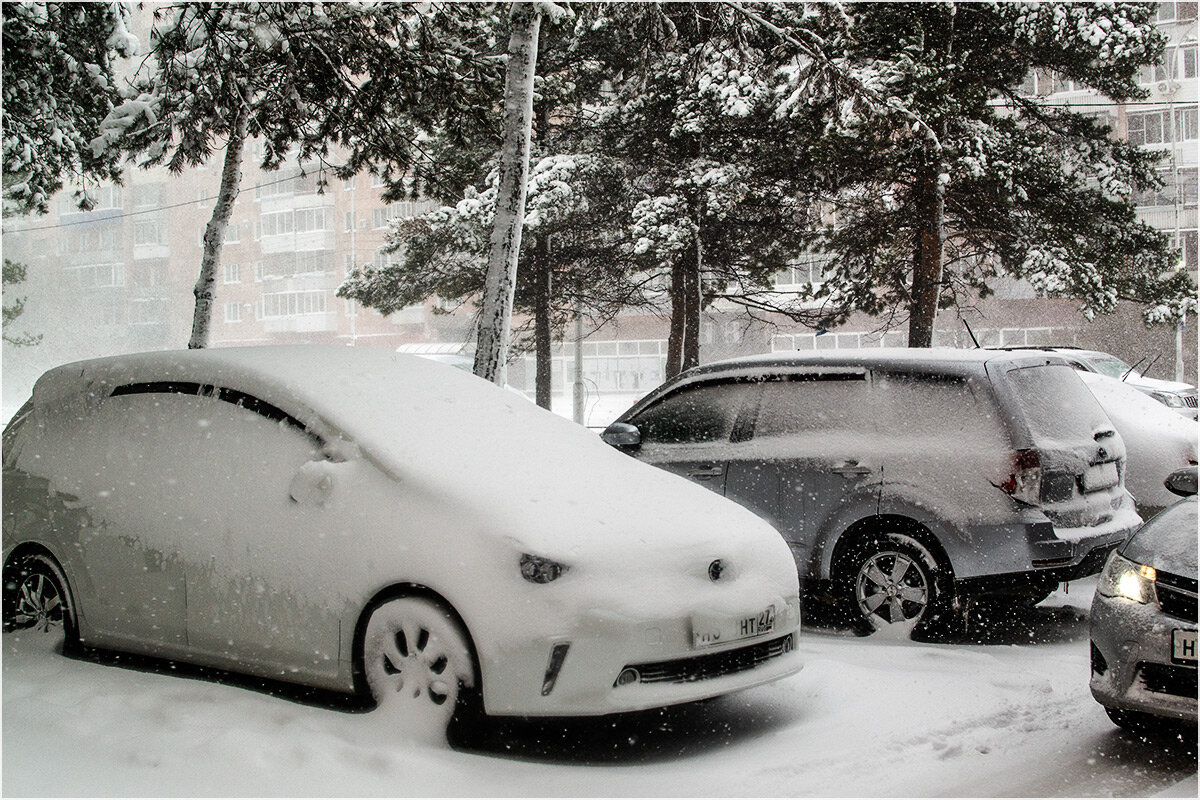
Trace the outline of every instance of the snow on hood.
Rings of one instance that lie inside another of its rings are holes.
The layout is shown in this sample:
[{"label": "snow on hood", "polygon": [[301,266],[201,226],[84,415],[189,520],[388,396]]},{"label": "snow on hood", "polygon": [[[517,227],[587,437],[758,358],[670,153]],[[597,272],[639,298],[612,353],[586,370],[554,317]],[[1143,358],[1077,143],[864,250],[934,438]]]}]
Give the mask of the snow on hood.
[{"label": "snow on hood", "polygon": [[237,388],[274,404],[328,436],[339,434],[401,484],[425,493],[499,536],[520,536],[514,543],[539,555],[575,562],[582,558],[611,560],[650,550],[681,565],[701,554],[737,560],[780,559],[795,574],[789,550],[776,531],[750,512],[708,490],[615,451],[593,433],[469,373],[420,357],[363,348],[306,345],[144,353],[69,364],[45,374],[34,389],[35,404],[56,403],[85,382],[95,403],[121,384],[146,381],[183,380]]},{"label": "snow on hood", "polygon": [[1149,565],[1158,570],[1193,579],[1197,578],[1197,500],[1194,496],[1179,501],[1156,516],[1139,530],[1125,547],[1122,555],[1138,563]]}]

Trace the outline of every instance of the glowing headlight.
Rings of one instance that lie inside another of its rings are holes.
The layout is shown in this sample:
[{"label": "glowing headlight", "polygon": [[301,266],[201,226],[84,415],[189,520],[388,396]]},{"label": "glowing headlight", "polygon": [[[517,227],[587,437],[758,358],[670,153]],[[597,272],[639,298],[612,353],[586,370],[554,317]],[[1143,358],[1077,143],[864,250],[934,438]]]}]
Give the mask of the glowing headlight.
[{"label": "glowing headlight", "polygon": [[1108,562],[1099,579],[1097,589],[1101,595],[1108,597],[1119,597],[1140,603],[1149,603],[1155,599],[1154,588],[1157,573],[1153,567],[1137,564],[1114,553]]},{"label": "glowing headlight", "polygon": [[526,553],[520,557],[520,569],[522,577],[531,583],[542,584],[550,583],[558,578],[568,570],[568,566],[555,561]]},{"label": "glowing headlight", "polygon": [[1165,392],[1153,392],[1152,396],[1167,406],[1175,408],[1182,407],[1184,404],[1183,398],[1176,394]]}]

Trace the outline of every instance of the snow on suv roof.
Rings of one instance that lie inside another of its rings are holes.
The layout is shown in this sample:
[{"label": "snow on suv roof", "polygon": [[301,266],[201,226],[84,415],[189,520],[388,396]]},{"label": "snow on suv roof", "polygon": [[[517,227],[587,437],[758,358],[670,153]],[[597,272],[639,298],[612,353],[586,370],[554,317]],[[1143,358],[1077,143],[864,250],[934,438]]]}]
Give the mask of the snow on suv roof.
[{"label": "snow on suv roof", "polygon": [[696,368],[696,374],[745,367],[785,367],[790,365],[823,364],[834,366],[878,366],[888,364],[918,366],[930,365],[979,364],[990,362],[1025,360],[1029,358],[1040,359],[1045,363],[1067,363],[1064,359],[1051,353],[1035,351],[1001,351],[980,349],[931,348],[841,348],[830,350],[806,351],[783,351],[718,361]]}]

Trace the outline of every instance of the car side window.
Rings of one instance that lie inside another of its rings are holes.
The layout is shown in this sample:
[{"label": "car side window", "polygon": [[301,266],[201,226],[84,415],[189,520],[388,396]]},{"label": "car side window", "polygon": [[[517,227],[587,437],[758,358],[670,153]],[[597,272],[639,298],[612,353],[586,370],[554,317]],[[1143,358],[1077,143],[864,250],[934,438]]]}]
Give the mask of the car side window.
[{"label": "car side window", "polygon": [[880,393],[880,425],[891,431],[902,432],[906,436],[916,437],[970,434],[995,438],[1003,436],[1002,422],[997,418],[994,404],[979,396],[976,389],[966,377],[946,374],[894,373],[881,372],[875,375],[876,391]]},{"label": "car side window", "polygon": [[754,432],[754,439],[799,435],[814,432],[844,431],[871,432],[875,430],[874,416],[866,373],[857,372],[787,376],[764,383],[762,400]]},{"label": "car side window", "polygon": [[721,382],[684,388],[667,396],[641,413],[631,421],[640,431],[643,443],[676,444],[728,441],[732,434],[739,410],[754,390],[754,384],[743,382]]}]

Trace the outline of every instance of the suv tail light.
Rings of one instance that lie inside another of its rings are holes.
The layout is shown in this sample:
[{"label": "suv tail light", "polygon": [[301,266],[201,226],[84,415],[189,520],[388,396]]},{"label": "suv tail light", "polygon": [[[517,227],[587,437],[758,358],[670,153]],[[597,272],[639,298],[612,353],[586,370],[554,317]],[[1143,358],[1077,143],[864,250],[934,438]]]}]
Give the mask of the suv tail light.
[{"label": "suv tail light", "polygon": [[1034,449],[1017,451],[1013,456],[1011,473],[999,484],[999,488],[1020,501],[1031,504],[1036,504],[1040,497],[1042,473],[1040,455],[1038,451]]}]

